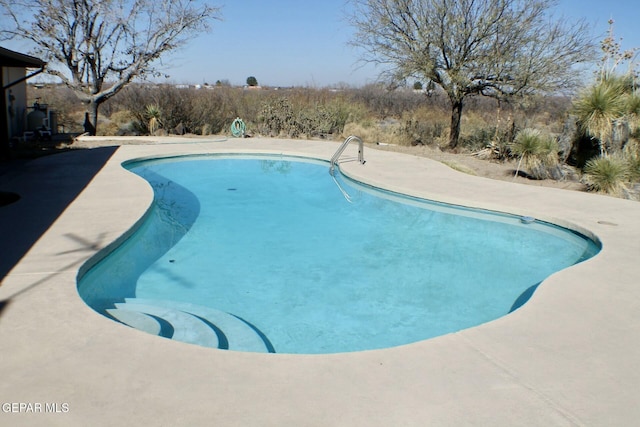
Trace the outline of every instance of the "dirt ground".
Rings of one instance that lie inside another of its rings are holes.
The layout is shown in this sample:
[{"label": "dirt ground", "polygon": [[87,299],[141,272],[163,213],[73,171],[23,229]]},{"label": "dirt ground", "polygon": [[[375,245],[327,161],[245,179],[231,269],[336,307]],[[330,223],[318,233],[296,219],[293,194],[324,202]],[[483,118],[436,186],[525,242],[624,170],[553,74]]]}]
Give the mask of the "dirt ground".
[{"label": "dirt ground", "polygon": [[436,148],[428,146],[407,146],[379,145],[370,147],[374,149],[393,151],[425,157],[441,162],[459,171],[487,178],[531,185],[557,188],[578,191],[586,191],[586,186],[578,180],[577,176],[574,172],[568,175],[567,179],[559,181],[549,179],[541,180],[530,179],[525,176],[518,176],[514,177],[517,166],[517,162],[514,160],[502,162],[480,159],[472,154],[459,154],[440,150]]}]

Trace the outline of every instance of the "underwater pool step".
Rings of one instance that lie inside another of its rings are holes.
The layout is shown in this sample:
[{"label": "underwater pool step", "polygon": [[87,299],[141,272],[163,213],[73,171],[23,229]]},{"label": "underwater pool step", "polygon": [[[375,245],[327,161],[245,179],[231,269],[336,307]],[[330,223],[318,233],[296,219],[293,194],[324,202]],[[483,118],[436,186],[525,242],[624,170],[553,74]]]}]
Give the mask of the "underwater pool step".
[{"label": "underwater pool step", "polygon": [[[227,341],[229,350],[253,352],[274,352],[273,348],[266,337],[260,333],[257,329],[242,319],[223,311],[191,303],[141,298],[127,298],[124,303],[120,303],[119,306],[126,307],[129,305],[142,305],[160,307],[167,309],[176,310],[193,316],[212,331],[211,325],[222,335],[218,337],[220,342],[216,344],[215,348],[227,348],[227,346],[221,346],[223,341]],[[175,325],[170,320],[165,318],[168,321],[177,329],[182,325]],[[206,320],[210,325],[205,324]]]},{"label": "underwater pool step", "polygon": [[155,335],[160,335],[162,327],[159,322],[154,318],[144,313],[134,311],[119,309],[107,309],[106,312],[111,316],[122,323],[135,329]]},{"label": "underwater pool step", "polygon": [[194,315],[175,309],[155,305],[151,305],[140,303],[128,303],[116,303],[115,307],[119,310],[137,312],[156,316],[166,321],[172,325],[174,329],[174,333],[171,339],[178,341],[210,347],[218,348],[219,344],[218,336],[216,332]]}]

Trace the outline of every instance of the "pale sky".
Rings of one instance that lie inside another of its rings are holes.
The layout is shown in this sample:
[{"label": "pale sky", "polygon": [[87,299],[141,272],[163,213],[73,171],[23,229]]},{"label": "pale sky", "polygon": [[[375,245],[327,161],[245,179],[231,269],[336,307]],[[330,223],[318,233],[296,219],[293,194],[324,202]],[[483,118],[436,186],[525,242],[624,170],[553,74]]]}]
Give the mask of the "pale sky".
[{"label": "pale sky", "polygon": [[[191,42],[183,52],[172,57],[168,69],[172,81],[179,83],[213,83],[217,80],[228,80],[233,84],[244,84],[248,76],[255,76],[260,84],[275,86],[309,86],[322,87],[343,83],[359,86],[374,81],[381,70],[369,65],[364,67],[358,63],[359,53],[347,44],[354,30],[345,22],[346,0],[301,1],[291,0],[233,0],[222,6],[223,21],[214,23],[213,31]],[[614,19],[616,37],[623,37],[622,48],[640,47],[640,7],[637,0],[559,0],[557,10],[558,14],[573,20],[584,19],[593,26],[593,35],[599,41],[605,36],[610,18]]]},{"label": "pale sky", "polygon": [[[248,76],[255,76],[261,85],[326,87],[343,83],[359,86],[375,81],[380,71],[371,65],[358,64],[359,52],[347,44],[354,32],[345,20],[345,10],[348,6],[345,0],[227,0],[210,0],[222,8],[222,21],[214,21],[212,32],[200,35],[179,51],[162,59],[163,71],[170,76],[168,82],[193,84],[214,83],[218,80],[227,80],[235,85],[244,84]],[[606,35],[609,19],[615,20],[615,35],[622,38],[622,49],[640,47],[640,7],[637,0],[558,0],[557,12],[571,21],[582,18],[592,25],[594,38],[599,41]],[[23,48],[15,44],[3,43],[4,47],[19,50]]]}]

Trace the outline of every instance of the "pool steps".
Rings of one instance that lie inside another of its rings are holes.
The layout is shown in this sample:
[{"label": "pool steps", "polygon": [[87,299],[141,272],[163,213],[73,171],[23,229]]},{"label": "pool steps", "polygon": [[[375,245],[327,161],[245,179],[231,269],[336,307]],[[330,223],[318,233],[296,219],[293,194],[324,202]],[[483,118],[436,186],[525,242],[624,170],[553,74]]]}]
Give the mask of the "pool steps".
[{"label": "pool steps", "polygon": [[[265,342],[265,338],[246,322],[235,316],[219,310],[190,303],[139,298],[127,298],[124,303],[114,303],[115,309],[106,310],[111,316],[122,323],[132,327],[159,336],[161,329],[161,324],[151,316],[160,318],[169,323],[175,330],[171,339],[179,341],[215,348],[220,348],[238,351],[259,352],[274,352],[269,343]],[[145,321],[141,316],[148,317]]]},{"label": "pool steps", "polygon": [[111,316],[120,322],[139,330],[155,335],[160,335],[161,331],[161,326],[158,320],[146,314],[135,311],[131,311],[126,309],[107,309],[106,312]]},{"label": "pool steps", "polygon": [[125,310],[138,312],[158,317],[165,320],[174,327],[174,332],[171,338],[178,341],[201,345],[209,347],[218,348],[219,342],[217,334],[202,321],[190,314],[179,310],[153,305],[126,302],[115,304],[116,308],[120,310]]}]

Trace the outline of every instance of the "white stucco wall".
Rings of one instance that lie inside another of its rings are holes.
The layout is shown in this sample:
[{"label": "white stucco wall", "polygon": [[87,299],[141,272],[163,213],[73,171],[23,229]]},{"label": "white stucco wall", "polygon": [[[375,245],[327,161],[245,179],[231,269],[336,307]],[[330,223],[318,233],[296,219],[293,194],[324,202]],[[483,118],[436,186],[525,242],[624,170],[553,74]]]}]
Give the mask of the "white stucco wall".
[{"label": "white stucco wall", "polygon": [[[26,110],[27,104],[26,81],[12,86],[6,90],[6,98],[7,111],[4,113],[7,114],[7,121],[9,129],[9,137],[21,136],[26,126]],[[25,76],[25,69],[17,67],[2,67],[2,82],[3,86],[20,79]]]}]

